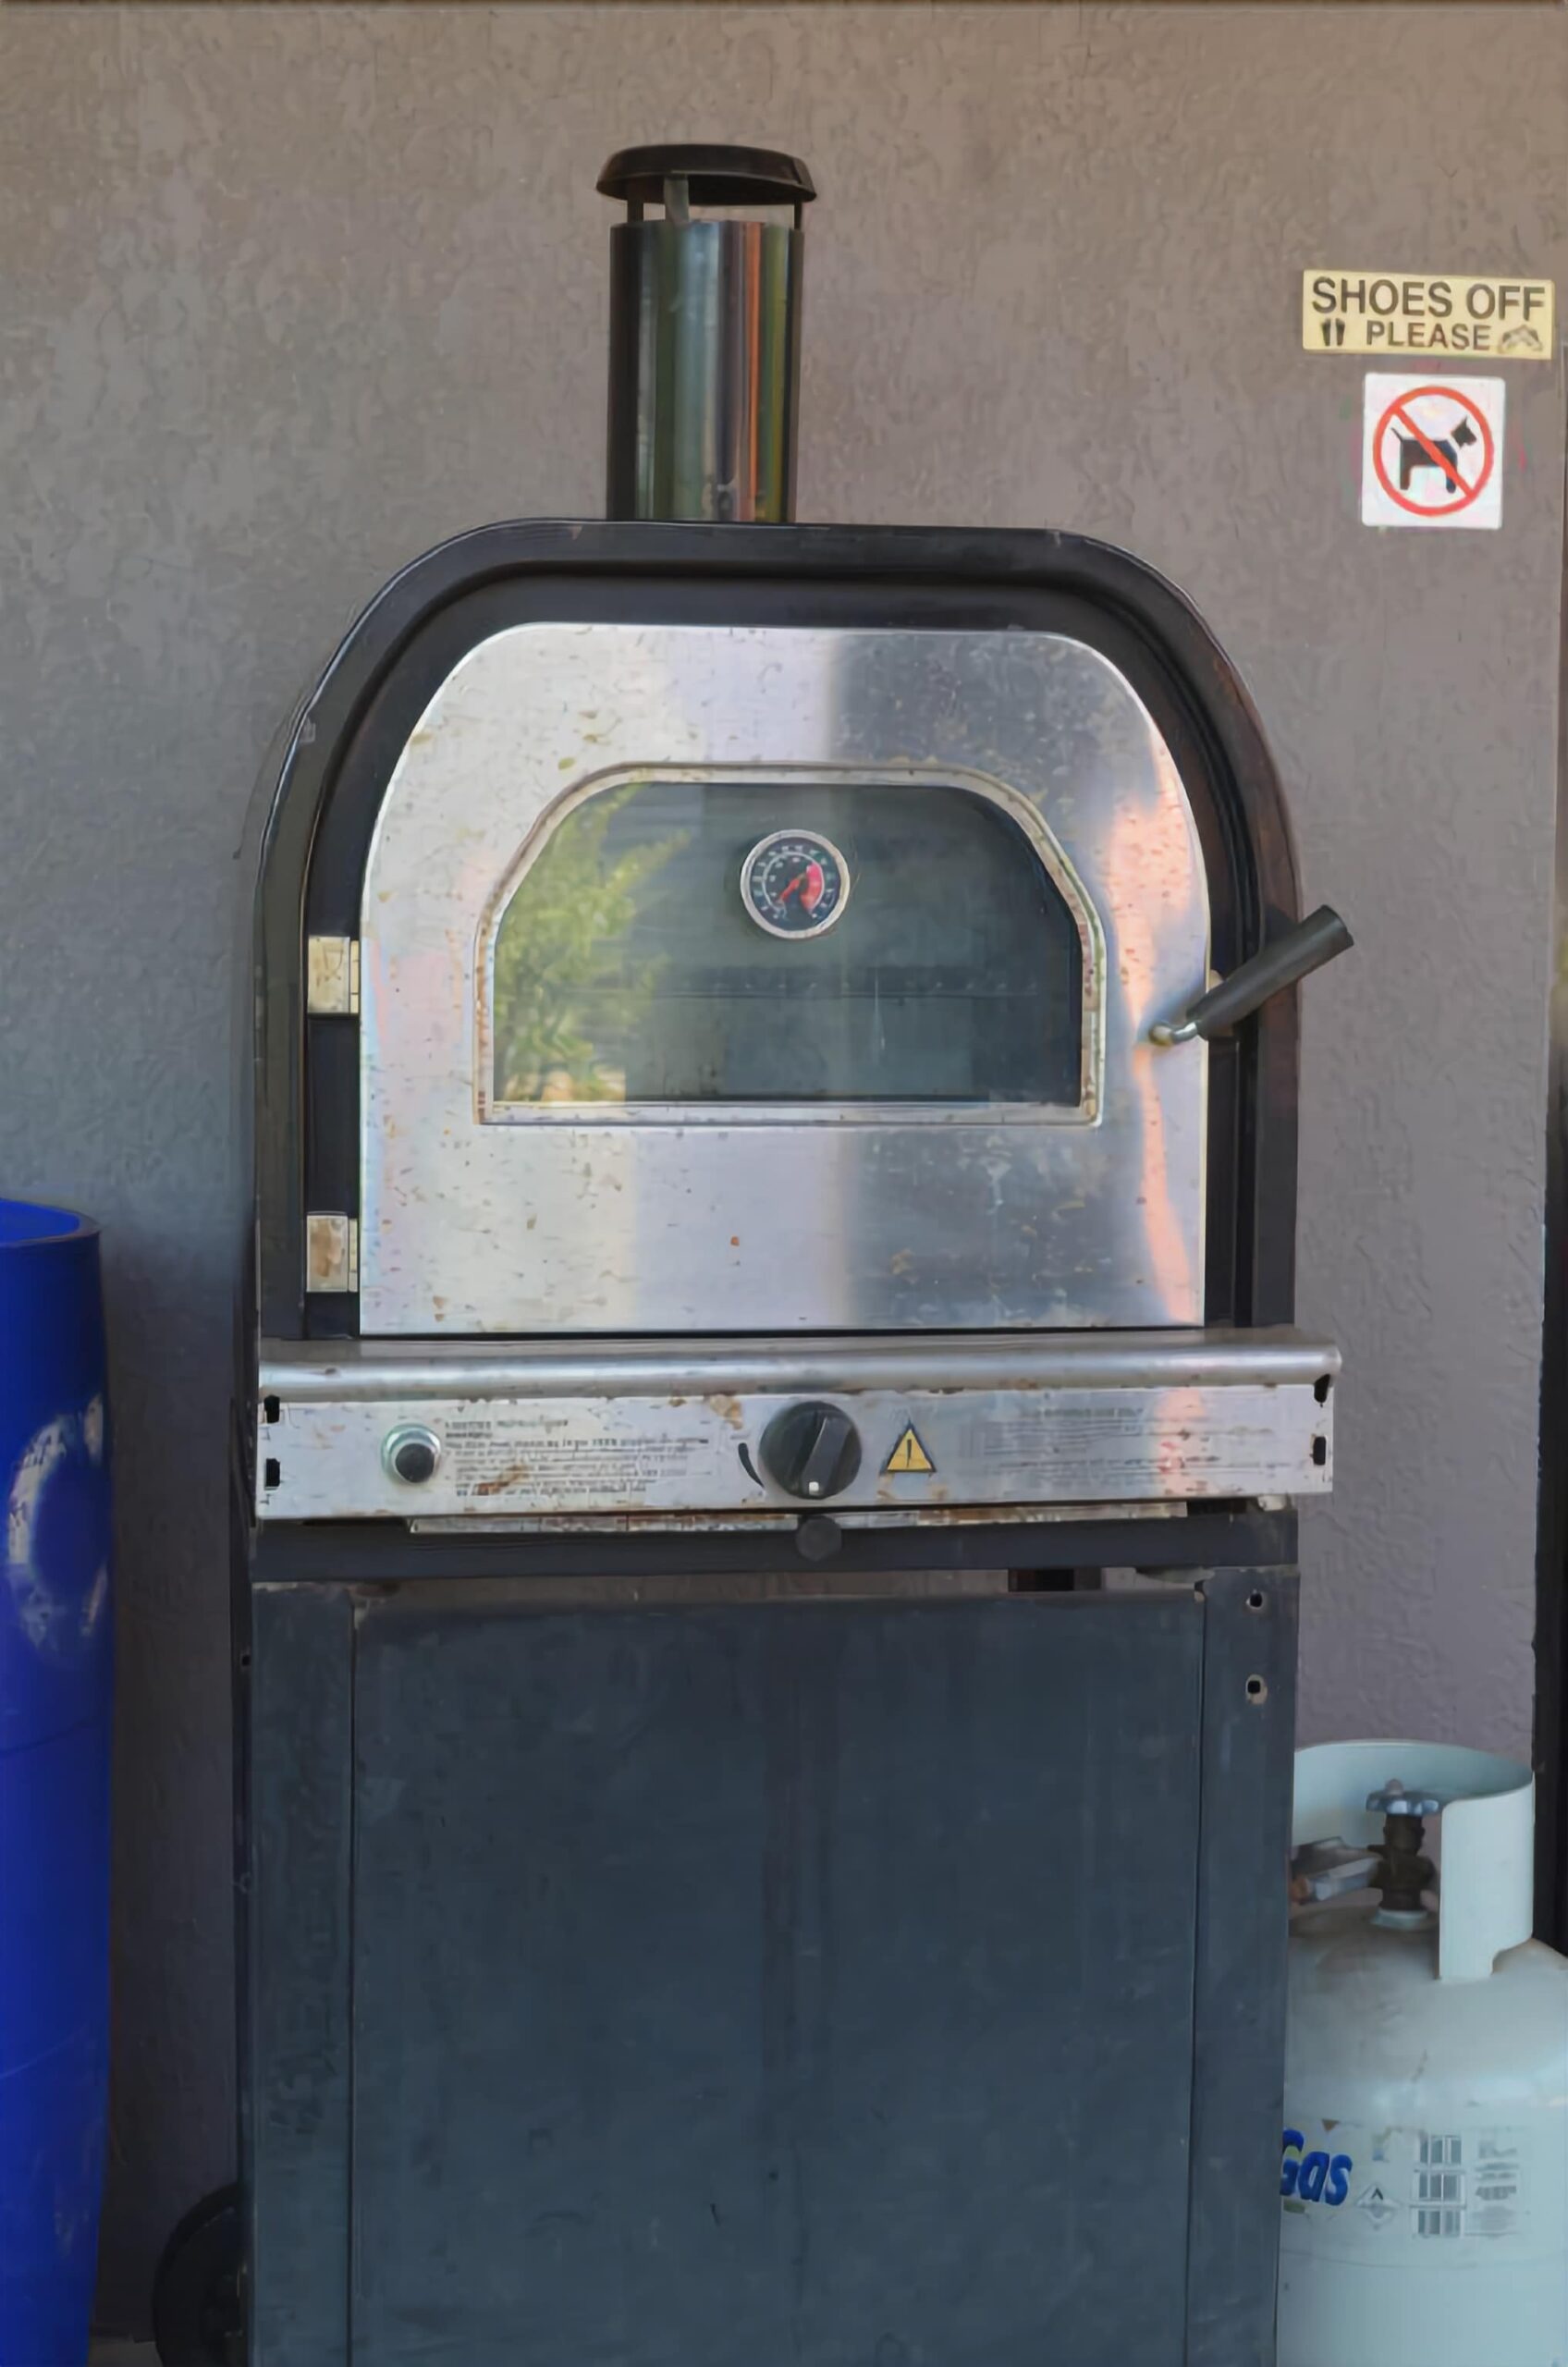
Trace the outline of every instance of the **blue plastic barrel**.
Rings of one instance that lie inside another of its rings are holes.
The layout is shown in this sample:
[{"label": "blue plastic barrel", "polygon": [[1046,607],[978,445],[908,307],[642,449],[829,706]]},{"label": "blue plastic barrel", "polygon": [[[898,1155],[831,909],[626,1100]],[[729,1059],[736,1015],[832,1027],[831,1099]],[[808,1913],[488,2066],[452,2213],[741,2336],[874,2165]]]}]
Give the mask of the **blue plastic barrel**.
[{"label": "blue plastic barrel", "polygon": [[0,2367],[80,2367],[86,2354],[94,2277],[105,2129],[108,1994],[109,1805],[112,1675],[110,1465],[98,1232],[72,1213],[0,1200]]}]

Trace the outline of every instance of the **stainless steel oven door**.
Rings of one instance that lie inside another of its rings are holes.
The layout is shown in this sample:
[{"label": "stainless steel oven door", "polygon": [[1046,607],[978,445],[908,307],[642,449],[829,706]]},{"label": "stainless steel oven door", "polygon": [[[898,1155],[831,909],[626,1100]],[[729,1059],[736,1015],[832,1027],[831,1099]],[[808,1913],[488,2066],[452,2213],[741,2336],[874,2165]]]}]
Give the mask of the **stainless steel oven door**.
[{"label": "stainless steel oven door", "polygon": [[1057,635],[533,624],[484,643],[446,680],[408,742],[386,793],[367,865],[361,922],[361,1331],[368,1335],[1189,1325],[1202,1319],[1207,1055],[1202,1043],[1160,1050],[1148,1034],[1207,981],[1209,913],[1197,834],[1170,753],[1125,679],[1096,651]]}]

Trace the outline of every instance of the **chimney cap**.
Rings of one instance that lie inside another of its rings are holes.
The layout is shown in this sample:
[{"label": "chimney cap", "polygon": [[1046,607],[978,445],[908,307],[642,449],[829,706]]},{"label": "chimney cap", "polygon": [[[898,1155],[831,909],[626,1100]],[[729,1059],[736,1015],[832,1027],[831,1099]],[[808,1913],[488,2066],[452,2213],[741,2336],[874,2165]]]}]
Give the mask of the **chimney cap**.
[{"label": "chimney cap", "polygon": [[595,183],[599,193],[634,204],[662,203],[668,179],[684,179],[691,202],[700,205],[801,205],[815,198],[815,185],[805,163],[782,152],[721,143],[670,142],[627,148],[612,154]]}]

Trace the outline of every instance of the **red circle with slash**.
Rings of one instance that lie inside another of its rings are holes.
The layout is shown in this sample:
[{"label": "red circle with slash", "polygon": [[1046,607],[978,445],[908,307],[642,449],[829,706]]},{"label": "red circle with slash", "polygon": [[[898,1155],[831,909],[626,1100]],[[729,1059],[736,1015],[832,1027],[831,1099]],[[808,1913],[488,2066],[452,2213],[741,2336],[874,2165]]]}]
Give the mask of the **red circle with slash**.
[{"label": "red circle with slash", "polygon": [[[1457,389],[1439,383],[1404,389],[1385,410],[1373,435],[1372,452],[1374,470],[1384,493],[1400,508],[1415,516],[1432,518],[1449,517],[1471,506],[1488,484],[1495,460],[1495,446],[1489,423],[1478,404]],[[1439,435],[1419,426],[1406,406],[1429,396],[1457,406],[1479,430],[1480,459],[1474,482],[1466,481],[1456,449],[1442,450]],[[1436,471],[1441,483],[1461,487],[1456,497],[1439,502],[1419,501],[1395,484],[1385,465],[1383,455],[1384,439],[1390,432],[1417,446],[1423,455],[1422,465]]]}]

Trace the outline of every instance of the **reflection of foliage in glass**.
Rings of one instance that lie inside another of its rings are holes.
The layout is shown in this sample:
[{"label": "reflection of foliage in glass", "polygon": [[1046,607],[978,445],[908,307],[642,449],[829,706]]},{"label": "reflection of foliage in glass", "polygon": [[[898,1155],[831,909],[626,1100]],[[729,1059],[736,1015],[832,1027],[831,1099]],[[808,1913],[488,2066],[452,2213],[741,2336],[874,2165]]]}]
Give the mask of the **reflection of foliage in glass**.
[{"label": "reflection of foliage in glass", "polygon": [[[642,890],[684,840],[679,838],[606,857],[607,826],[635,791],[631,788],[593,797],[563,820],[521,881],[500,920],[494,945],[492,1005],[496,1098],[505,1101],[618,1101],[625,1098],[624,1071],[607,1070],[586,1025],[619,1039],[653,994],[658,963],[628,966],[623,938],[638,916]],[[592,1001],[591,1022],[581,1006]]]}]

